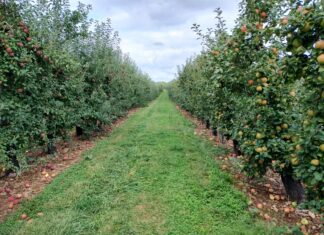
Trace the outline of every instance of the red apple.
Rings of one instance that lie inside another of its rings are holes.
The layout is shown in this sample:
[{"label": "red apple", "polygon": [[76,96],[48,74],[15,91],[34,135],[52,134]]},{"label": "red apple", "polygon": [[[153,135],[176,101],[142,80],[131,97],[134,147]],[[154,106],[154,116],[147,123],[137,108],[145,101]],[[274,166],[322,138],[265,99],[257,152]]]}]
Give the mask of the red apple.
[{"label": "red apple", "polygon": [[243,25],[241,28],[241,32],[246,33],[247,32],[247,28],[246,25]]},{"label": "red apple", "polygon": [[19,42],[16,44],[20,47],[23,47],[25,45],[21,42]]},{"label": "red apple", "polygon": [[8,202],[8,207],[9,209],[13,209],[14,205],[11,201],[9,204]]},{"label": "red apple", "polygon": [[36,55],[39,56],[43,55],[42,54],[42,51],[38,50],[37,52],[36,50]]},{"label": "red apple", "polygon": [[266,18],[267,17],[267,13],[265,12],[261,12],[260,16],[263,18]]},{"label": "red apple", "polygon": [[7,200],[7,202],[13,202],[15,199],[15,197],[11,195],[10,195]]},{"label": "red apple", "polygon": [[6,49],[7,53],[10,53],[8,54],[13,53],[12,49],[9,47],[7,47]]},{"label": "red apple", "polygon": [[17,205],[21,202],[20,201],[19,199],[15,199],[13,202],[13,205]]}]

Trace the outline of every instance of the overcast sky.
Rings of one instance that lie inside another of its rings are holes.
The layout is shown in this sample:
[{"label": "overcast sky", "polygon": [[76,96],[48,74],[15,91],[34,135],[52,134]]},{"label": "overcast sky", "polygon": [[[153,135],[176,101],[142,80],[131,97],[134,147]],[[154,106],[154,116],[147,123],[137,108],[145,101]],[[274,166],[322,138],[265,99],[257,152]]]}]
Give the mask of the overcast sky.
[{"label": "overcast sky", "polygon": [[[191,27],[193,23],[200,24],[203,29],[214,26],[215,20],[214,8],[220,7],[223,11],[223,15],[227,23],[228,28],[233,27],[234,21],[238,14],[238,4],[239,0],[81,0],[81,2],[92,5],[91,17],[97,20],[103,21],[109,17],[112,21],[112,25],[114,29],[118,31],[121,38],[121,48],[125,54],[127,52],[140,68],[144,72],[148,73],[154,81],[169,81],[175,78],[175,74],[177,70],[177,65],[184,64],[187,58],[201,51],[201,45]],[[78,0],[71,0],[71,6],[76,7]]]}]

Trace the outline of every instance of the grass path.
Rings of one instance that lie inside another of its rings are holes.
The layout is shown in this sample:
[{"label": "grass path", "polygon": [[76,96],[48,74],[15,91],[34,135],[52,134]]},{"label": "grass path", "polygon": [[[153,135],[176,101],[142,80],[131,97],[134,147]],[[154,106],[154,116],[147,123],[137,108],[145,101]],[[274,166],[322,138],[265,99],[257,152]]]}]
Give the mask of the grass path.
[{"label": "grass path", "polygon": [[[169,100],[166,91],[157,100],[131,117],[120,127],[113,131],[110,136],[98,142],[94,148],[84,154],[85,160],[69,169],[56,178],[43,192],[31,201],[24,203],[19,210],[8,218],[4,223],[0,224],[0,234],[19,234],[23,235],[36,234],[65,234],[187,234],[267,234],[264,227],[253,220],[247,211],[247,202],[243,195],[232,186],[231,179],[227,174],[220,171],[212,157],[223,153],[222,149],[217,149],[207,142],[194,135],[194,128],[190,122],[183,117]],[[32,219],[31,223],[18,219],[21,213],[27,213]],[[37,212],[43,212],[44,216],[37,216]]]}]

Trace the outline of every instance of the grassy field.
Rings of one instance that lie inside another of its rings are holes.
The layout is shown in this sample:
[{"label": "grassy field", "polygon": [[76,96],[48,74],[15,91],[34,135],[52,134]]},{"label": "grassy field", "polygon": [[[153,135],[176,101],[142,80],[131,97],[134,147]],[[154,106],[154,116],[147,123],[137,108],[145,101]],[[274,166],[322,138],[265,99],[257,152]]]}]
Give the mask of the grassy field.
[{"label": "grassy field", "polygon": [[[18,211],[10,216],[4,223],[0,224],[0,234],[19,234],[24,235],[35,234],[141,234],[270,234],[269,228],[256,222],[247,211],[247,202],[243,194],[234,188],[228,175],[220,170],[212,157],[223,154],[223,150],[214,147],[209,143],[194,135],[194,128],[190,122],[184,118],[170,101],[165,91],[157,100],[131,117],[120,127],[114,130],[110,136],[98,142],[94,148],[84,154],[84,160],[57,177],[44,191],[31,201],[25,202]],[[20,213],[26,213],[34,220],[27,222],[19,219]],[[44,216],[37,216],[38,212],[42,212]]]}]

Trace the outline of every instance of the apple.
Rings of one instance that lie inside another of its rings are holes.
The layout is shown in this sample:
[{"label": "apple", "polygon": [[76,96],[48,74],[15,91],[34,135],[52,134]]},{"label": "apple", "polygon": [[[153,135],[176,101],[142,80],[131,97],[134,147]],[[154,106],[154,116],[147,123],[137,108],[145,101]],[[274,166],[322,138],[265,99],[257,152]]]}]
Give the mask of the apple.
[{"label": "apple", "polygon": [[19,199],[15,199],[13,202],[14,205],[18,205],[20,202],[20,200]]},{"label": "apple", "polygon": [[8,54],[13,53],[12,49],[9,47],[8,48],[7,46],[6,51]]},{"label": "apple", "polygon": [[263,204],[262,203],[258,203],[257,206],[258,209],[262,209],[263,208]]},{"label": "apple", "polygon": [[256,139],[262,139],[263,137],[264,136],[260,133],[257,133],[256,135]]},{"label": "apple", "polygon": [[13,202],[15,199],[15,197],[11,195],[10,195],[7,200],[7,202]]},{"label": "apple", "polygon": [[281,20],[281,24],[283,25],[287,25],[288,23],[288,17],[283,17]]},{"label": "apple", "polygon": [[324,40],[318,40],[315,44],[315,48],[318,49],[322,49],[323,51],[324,47]]},{"label": "apple", "polygon": [[23,215],[22,213],[20,217],[23,221],[24,220],[28,218],[27,214],[23,213]]},{"label": "apple", "polygon": [[13,209],[14,205],[13,202],[9,202],[11,203],[8,203],[8,209]]},{"label": "apple", "polygon": [[309,120],[304,120],[303,123],[304,126],[308,126],[310,124]]},{"label": "apple", "polygon": [[243,132],[241,131],[239,131],[238,134],[239,136],[243,136]]},{"label": "apple", "polygon": [[290,161],[292,165],[298,165],[299,161],[297,157],[293,157],[295,158],[291,158]]},{"label": "apple", "polygon": [[291,91],[289,94],[291,95],[289,96],[295,97],[296,96],[296,92],[295,91]]},{"label": "apple", "polygon": [[291,213],[290,212],[290,208],[286,207],[284,209],[284,213],[287,214]]},{"label": "apple", "polygon": [[300,223],[304,225],[308,225],[309,223],[309,222],[306,218],[302,218],[300,222]]},{"label": "apple", "polygon": [[41,56],[42,55],[42,51],[38,50],[37,49],[36,54],[37,56]]},{"label": "apple", "polygon": [[318,63],[320,64],[324,64],[324,54],[322,54],[318,56],[317,59]]},{"label": "apple", "polygon": [[276,55],[277,55],[279,51],[278,48],[272,48],[272,52]]},{"label": "apple", "polygon": [[262,86],[258,86],[257,85],[256,90],[260,92],[261,91],[263,90]]},{"label": "apple", "polygon": [[307,110],[307,114],[309,117],[313,117],[315,114],[316,113],[312,110]]},{"label": "apple", "polygon": [[261,79],[262,83],[267,83],[268,79],[266,77],[262,77]]},{"label": "apple", "polygon": [[16,44],[20,47],[23,47],[25,45],[21,42],[19,42]]},{"label": "apple", "polygon": [[248,80],[248,85],[251,86],[254,84],[254,80],[250,80],[252,79]]},{"label": "apple", "polygon": [[321,144],[320,147],[320,149],[323,153],[324,151],[324,144]]},{"label": "apple", "polygon": [[267,105],[268,103],[268,101],[266,100],[262,100],[261,104],[263,105]]},{"label": "apple", "polygon": [[282,129],[288,129],[288,124],[285,123],[281,125]]},{"label": "apple", "polygon": [[299,144],[295,146],[295,149],[298,151],[302,150],[301,144],[300,146]]},{"label": "apple", "polygon": [[312,158],[311,163],[313,166],[318,166],[320,162],[318,159],[313,159]]},{"label": "apple", "polygon": [[302,43],[300,39],[296,38],[295,38],[292,43],[293,47],[297,48],[303,45],[302,44]]},{"label": "apple", "polygon": [[266,18],[267,17],[267,13],[265,12],[261,12],[260,16],[263,18]]},{"label": "apple", "polygon": [[256,24],[256,28],[259,29],[263,29],[263,23],[257,22]]},{"label": "apple", "polygon": [[260,147],[259,147],[254,150],[258,153],[264,152],[262,151],[264,150]]},{"label": "apple", "polygon": [[248,32],[247,31],[247,29],[246,25],[243,25],[241,28],[241,32],[244,33]]}]

